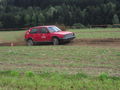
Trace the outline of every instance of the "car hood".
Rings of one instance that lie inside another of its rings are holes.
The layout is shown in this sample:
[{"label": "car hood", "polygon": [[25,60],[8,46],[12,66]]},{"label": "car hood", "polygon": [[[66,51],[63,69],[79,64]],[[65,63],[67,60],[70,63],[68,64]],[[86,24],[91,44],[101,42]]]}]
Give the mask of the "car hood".
[{"label": "car hood", "polygon": [[54,34],[61,34],[62,35],[71,34],[73,32],[65,31],[62,31],[58,32],[54,32]]}]

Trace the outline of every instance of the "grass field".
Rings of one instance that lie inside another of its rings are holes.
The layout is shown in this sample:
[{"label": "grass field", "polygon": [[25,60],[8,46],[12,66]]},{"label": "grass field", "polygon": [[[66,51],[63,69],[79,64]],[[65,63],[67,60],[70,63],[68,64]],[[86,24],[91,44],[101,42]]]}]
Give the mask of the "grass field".
[{"label": "grass field", "polygon": [[[98,75],[103,72],[105,72],[111,75],[115,76],[120,74],[119,67],[120,69],[120,48],[99,48],[95,47],[75,46],[77,47],[71,46],[49,46],[40,46],[42,47],[37,46],[35,47],[0,47],[0,63],[1,61],[0,69],[3,70],[15,70],[23,72],[29,70],[37,72],[42,71],[56,72],[69,73],[74,74],[79,72],[80,73],[86,73],[92,75]],[[99,72],[98,70],[99,68]]]},{"label": "grass field", "polygon": [[4,72],[1,72],[0,77],[1,77],[0,82],[0,90],[98,90],[119,90],[120,88],[120,78],[118,77],[110,77],[106,75],[108,74],[102,74],[97,77],[91,77],[84,74],[79,74],[81,73],[74,75],[63,74],[55,73],[44,73],[38,74],[38,75],[34,73],[29,71],[30,72],[25,72],[24,74],[20,75],[18,72],[14,71],[8,71]]},{"label": "grass field", "polygon": [[0,41],[4,42],[8,42],[22,40],[23,42],[24,38],[24,35],[25,31],[1,31],[0,34]]},{"label": "grass field", "polygon": [[[25,46],[9,47],[0,47],[0,90],[53,90],[97,90],[95,89],[102,90],[120,90],[120,47],[108,47],[86,46],[73,46],[62,45],[58,46],[50,46],[52,45],[45,46],[41,45],[43,46],[37,46],[29,47]],[[95,38],[93,39],[102,38],[120,38],[120,29],[79,29],[81,30],[75,29],[77,30],[69,30],[76,33],[78,39],[85,38]],[[22,37],[25,31],[14,31],[9,32],[0,32],[0,40],[9,41],[13,41],[22,40]]]},{"label": "grass field", "polygon": [[[77,37],[78,38],[83,39],[87,38],[85,39],[90,38],[94,38],[92,39],[97,38],[120,38],[120,29],[118,28],[112,29],[114,28],[107,28],[105,29],[101,28],[103,29],[97,28],[95,29],[69,29],[69,31],[71,31],[75,33]],[[24,38],[25,31],[3,31],[1,32],[0,33],[0,41],[6,42],[10,41],[9,42],[22,40],[23,42]]]},{"label": "grass field", "polygon": [[120,38],[120,29],[116,28],[116,29],[107,28],[105,29],[95,28],[97,29],[76,29],[72,30],[72,29],[70,30],[76,33],[77,38]]}]

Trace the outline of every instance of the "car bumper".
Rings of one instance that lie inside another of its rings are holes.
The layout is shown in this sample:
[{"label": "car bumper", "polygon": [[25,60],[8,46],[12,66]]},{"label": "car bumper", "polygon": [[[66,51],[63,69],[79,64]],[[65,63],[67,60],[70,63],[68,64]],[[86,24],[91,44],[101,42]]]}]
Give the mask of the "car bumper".
[{"label": "car bumper", "polygon": [[68,42],[76,38],[74,35],[73,37],[65,38],[61,38],[60,41],[63,42]]}]

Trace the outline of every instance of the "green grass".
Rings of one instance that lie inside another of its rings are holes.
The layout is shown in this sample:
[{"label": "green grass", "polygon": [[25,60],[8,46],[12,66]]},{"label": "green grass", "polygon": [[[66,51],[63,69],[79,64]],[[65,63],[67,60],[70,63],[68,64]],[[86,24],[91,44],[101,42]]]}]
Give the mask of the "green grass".
[{"label": "green grass", "polygon": [[23,42],[24,38],[25,31],[0,31],[0,41],[6,42],[19,41],[20,40],[21,41],[22,40]]},{"label": "green grass", "polygon": [[0,72],[0,78],[1,76],[0,83],[0,90],[98,90],[119,90],[120,88],[120,78],[118,77],[110,77],[106,74],[102,74],[96,77],[94,77],[88,76],[82,73],[80,73],[73,75],[67,74],[51,73],[47,73],[49,72],[44,73],[36,74],[32,72],[26,72],[22,74],[22,75],[15,71],[7,71],[5,72]]},{"label": "green grass", "polygon": [[[76,34],[77,38],[78,39],[83,38],[81,39],[86,38],[120,38],[120,29],[118,28],[104,28],[106,29],[100,28],[95,28],[91,29],[70,29],[70,31],[74,32]],[[24,39],[24,37],[25,31],[3,31],[1,32],[0,33],[0,41],[8,42],[19,41],[23,41]]]},{"label": "green grass", "polygon": [[105,72],[110,74],[111,75],[119,75],[120,71],[119,72],[120,64],[120,48],[109,48],[95,47],[79,46],[73,47],[75,46],[59,46],[55,47],[51,46],[37,46],[35,47],[0,47],[0,61],[1,65],[0,66],[0,70],[15,70],[23,72],[29,70],[39,72],[46,71],[53,72],[68,73],[72,73],[72,74],[80,72],[81,73],[86,73],[92,75],[97,75],[100,73]]},{"label": "green grass", "polygon": [[91,29],[87,28],[89,29],[69,29],[70,31],[79,32],[99,32],[102,31],[100,32],[105,31],[120,31],[120,28],[89,28]]},{"label": "green grass", "polygon": [[75,32],[75,33],[78,39],[79,38],[83,38],[81,39],[90,38],[88,39],[92,38],[91,39],[99,38],[103,39],[104,38],[120,38],[120,29],[118,28],[104,28],[106,29],[100,28],[97,28],[93,29],[71,29],[71,31]]},{"label": "green grass", "polygon": [[[102,90],[120,90],[120,48],[118,47],[106,47],[84,46],[65,46],[61,45],[59,46],[37,46],[29,47],[25,46],[17,47],[0,47],[0,90],[53,90],[97,90],[95,89]],[[83,38],[120,38],[120,34],[119,29],[82,29],[76,30],[78,29],[73,29],[69,31],[71,31],[75,32],[78,39]],[[24,32],[26,31],[13,31],[9,32],[0,32],[0,41],[6,41],[4,42],[11,41],[16,41],[23,40]],[[113,32],[116,31],[118,32]]]},{"label": "green grass", "polygon": [[85,39],[90,39],[101,38],[99,39],[108,38],[120,38],[120,32],[93,32],[89,33],[87,32],[83,33],[79,32],[80,33],[76,33],[77,38],[83,39],[87,38]]}]

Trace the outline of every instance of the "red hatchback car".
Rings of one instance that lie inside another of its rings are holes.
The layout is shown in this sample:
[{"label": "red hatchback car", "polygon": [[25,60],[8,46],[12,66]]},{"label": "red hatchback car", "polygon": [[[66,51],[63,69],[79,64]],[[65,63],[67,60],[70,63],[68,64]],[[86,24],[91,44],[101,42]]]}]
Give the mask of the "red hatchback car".
[{"label": "red hatchback car", "polygon": [[25,38],[26,43],[27,41],[27,45],[31,46],[36,44],[40,42],[52,42],[54,46],[55,45],[59,45],[59,44],[64,42],[68,42],[74,39],[75,38],[75,34],[72,32],[67,31],[63,31],[57,27],[55,26],[36,26],[38,27],[33,27],[26,31]]}]

